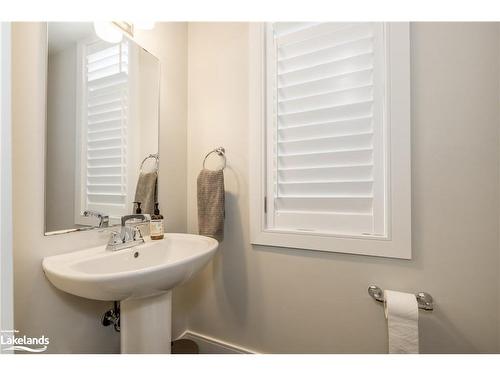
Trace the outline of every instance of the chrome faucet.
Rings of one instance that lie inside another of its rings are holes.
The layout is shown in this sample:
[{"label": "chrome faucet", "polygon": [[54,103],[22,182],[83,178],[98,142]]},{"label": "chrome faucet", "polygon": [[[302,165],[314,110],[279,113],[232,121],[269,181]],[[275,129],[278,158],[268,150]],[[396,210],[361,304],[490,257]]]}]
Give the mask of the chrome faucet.
[{"label": "chrome faucet", "polygon": [[88,217],[95,217],[99,219],[99,223],[97,227],[100,228],[107,228],[109,225],[109,216],[97,211],[91,210],[86,210],[83,212],[83,216]]},{"label": "chrome faucet", "polygon": [[[143,244],[145,242],[141,232],[137,226],[146,223],[150,221],[149,215],[143,214],[134,214],[132,215],[126,215],[121,218],[121,228],[119,232],[113,231],[110,239],[108,242],[106,249],[113,251],[124,249]],[[133,219],[140,220],[139,222],[135,222],[133,225],[129,226],[127,224],[128,221]]]}]

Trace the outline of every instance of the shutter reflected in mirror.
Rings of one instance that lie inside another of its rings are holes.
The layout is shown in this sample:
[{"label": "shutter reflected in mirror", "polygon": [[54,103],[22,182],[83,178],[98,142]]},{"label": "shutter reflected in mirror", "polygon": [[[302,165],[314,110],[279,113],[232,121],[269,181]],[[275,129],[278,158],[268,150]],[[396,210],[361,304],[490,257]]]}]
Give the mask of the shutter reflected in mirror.
[{"label": "shutter reflected in mirror", "polygon": [[127,192],[127,127],[129,115],[128,101],[129,93],[128,58],[128,41],[116,44],[111,44],[100,41],[86,46],[85,67],[86,100],[84,125],[86,126],[85,133],[86,140],[85,145],[86,171],[84,175],[86,179],[85,200],[83,207],[105,212],[118,216],[125,212]]}]

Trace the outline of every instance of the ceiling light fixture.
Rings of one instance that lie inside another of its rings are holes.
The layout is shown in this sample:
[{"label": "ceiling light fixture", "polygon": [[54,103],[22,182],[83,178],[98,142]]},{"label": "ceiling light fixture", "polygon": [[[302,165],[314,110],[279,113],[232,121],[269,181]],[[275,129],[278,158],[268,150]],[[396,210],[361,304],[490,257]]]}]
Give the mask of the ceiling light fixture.
[{"label": "ceiling light fixture", "polygon": [[117,28],[113,22],[94,22],[94,29],[97,36],[103,40],[110,43],[120,43],[123,37],[123,34],[121,30]]}]

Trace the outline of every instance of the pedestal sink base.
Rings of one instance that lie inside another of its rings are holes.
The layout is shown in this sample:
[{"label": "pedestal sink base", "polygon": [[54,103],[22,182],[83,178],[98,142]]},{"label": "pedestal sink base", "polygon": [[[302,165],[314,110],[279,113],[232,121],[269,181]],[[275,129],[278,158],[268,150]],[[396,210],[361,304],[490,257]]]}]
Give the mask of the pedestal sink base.
[{"label": "pedestal sink base", "polygon": [[44,257],[42,265],[47,278],[59,289],[68,293],[85,298],[106,301],[121,301],[121,353],[153,353],[166,354],[171,353],[171,289],[186,282],[213,258],[219,243],[213,238],[190,234],[166,233],[163,240],[147,240],[144,244],[116,251],[110,251],[103,245],[70,253]]},{"label": "pedestal sink base", "polygon": [[121,354],[171,354],[171,300],[172,292],[169,291],[165,293],[157,296],[135,299],[124,300],[120,302]]}]

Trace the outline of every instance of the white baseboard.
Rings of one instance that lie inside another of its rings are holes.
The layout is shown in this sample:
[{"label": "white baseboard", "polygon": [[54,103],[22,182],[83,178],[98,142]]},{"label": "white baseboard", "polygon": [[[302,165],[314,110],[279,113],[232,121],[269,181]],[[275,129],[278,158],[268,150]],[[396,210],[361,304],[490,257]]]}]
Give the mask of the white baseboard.
[{"label": "white baseboard", "polygon": [[198,345],[200,354],[258,354],[253,351],[246,348],[229,343],[204,335],[194,332],[190,331],[186,331],[177,339],[189,339],[194,341]]}]

